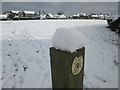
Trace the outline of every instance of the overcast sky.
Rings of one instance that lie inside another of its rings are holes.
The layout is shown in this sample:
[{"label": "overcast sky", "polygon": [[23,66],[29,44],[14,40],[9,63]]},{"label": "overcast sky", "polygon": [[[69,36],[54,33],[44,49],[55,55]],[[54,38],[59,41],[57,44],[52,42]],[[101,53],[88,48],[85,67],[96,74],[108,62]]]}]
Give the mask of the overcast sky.
[{"label": "overcast sky", "polygon": [[47,13],[52,13],[54,14],[60,11],[62,11],[67,15],[71,15],[82,12],[91,13],[103,13],[108,14],[106,13],[111,14],[117,14],[118,12],[118,3],[116,2],[3,2],[2,4],[2,8],[3,12],[11,10],[16,10],[20,11],[29,10],[33,10],[37,12],[40,10],[41,12],[44,11]]},{"label": "overcast sky", "polygon": [[116,2],[120,1],[120,0],[0,0],[0,1],[5,2]]}]

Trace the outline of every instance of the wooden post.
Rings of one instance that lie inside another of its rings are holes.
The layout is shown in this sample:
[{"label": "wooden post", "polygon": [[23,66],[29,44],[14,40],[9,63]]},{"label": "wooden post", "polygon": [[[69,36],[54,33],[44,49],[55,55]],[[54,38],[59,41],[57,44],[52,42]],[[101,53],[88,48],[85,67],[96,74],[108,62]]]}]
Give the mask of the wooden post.
[{"label": "wooden post", "polygon": [[51,66],[52,82],[52,86],[53,90],[55,88],[81,88],[81,89],[83,88],[83,84],[84,70],[84,62],[85,54],[85,50],[84,46],[82,49],[77,50],[77,51],[72,53],[64,51],[58,50],[56,50],[53,46],[51,49],[50,47],[50,52]]}]

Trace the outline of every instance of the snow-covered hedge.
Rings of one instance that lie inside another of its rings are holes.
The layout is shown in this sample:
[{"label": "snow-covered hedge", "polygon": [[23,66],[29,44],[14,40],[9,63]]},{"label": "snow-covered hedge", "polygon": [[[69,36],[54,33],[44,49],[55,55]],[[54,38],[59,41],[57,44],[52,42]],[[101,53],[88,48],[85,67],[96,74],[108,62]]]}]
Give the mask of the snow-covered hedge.
[{"label": "snow-covered hedge", "polygon": [[78,48],[79,49],[83,47],[85,47],[86,42],[86,38],[82,33],[78,31],[73,28],[60,28],[59,30],[58,28],[52,38],[52,43],[54,48],[59,49],[63,51],[67,51],[73,53],[71,52],[75,52]]}]

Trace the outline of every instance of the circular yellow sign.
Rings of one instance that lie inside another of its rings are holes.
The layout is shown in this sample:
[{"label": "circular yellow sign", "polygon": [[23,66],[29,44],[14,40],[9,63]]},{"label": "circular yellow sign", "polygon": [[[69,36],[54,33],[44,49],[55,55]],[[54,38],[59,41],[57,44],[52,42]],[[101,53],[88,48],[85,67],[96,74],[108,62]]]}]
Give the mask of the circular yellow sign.
[{"label": "circular yellow sign", "polygon": [[78,75],[82,69],[83,65],[83,57],[81,56],[77,57],[75,57],[75,58],[72,65],[72,71],[73,75]]}]

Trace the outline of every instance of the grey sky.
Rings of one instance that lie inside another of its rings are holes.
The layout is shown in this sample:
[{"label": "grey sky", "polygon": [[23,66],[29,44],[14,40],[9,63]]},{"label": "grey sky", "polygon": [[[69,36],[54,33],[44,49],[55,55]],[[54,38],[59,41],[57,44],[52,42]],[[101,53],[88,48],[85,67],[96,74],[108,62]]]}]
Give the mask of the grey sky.
[{"label": "grey sky", "polygon": [[111,15],[115,14],[115,16],[118,12],[118,3],[116,2],[3,2],[2,4],[2,8],[3,12],[5,11],[14,10],[18,10],[22,11],[27,10],[33,10],[37,12],[40,10],[41,11],[45,11],[47,13],[52,13],[54,14],[58,12],[59,11],[64,11],[66,15],[71,15],[82,12],[91,13],[98,13],[113,14]]},{"label": "grey sky", "polygon": [[0,0],[3,2],[118,2],[120,0]]}]

